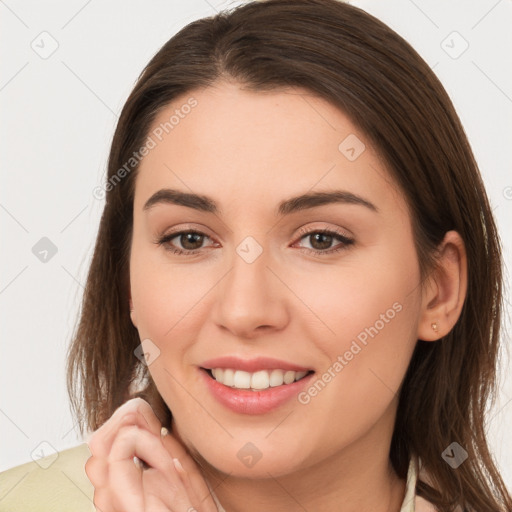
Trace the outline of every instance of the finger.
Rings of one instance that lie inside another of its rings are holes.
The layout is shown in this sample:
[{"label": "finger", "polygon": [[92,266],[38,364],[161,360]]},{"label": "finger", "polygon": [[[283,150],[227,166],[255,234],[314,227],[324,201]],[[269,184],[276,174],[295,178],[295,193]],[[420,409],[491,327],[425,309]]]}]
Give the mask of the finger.
[{"label": "finger", "polygon": [[170,470],[178,477],[175,470],[172,458],[164,447],[160,436],[155,436],[146,430],[133,425],[129,425],[121,427],[113,443],[112,448],[107,460],[110,465],[119,462],[129,461],[131,465],[135,466],[132,458],[135,456],[144,461],[150,466],[166,473]]},{"label": "finger", "polygon": [[88,478],[95,488],[101,488],[108,484],[108,472],[107,463],[105,459],[101,459],[97,457],[91,456],[86,462],[84,466],[85,471]]},{"label": "finger", "polygon": [[122,425],[127,424],[134,424],[146,429],[156,435],[160,432],[161,428],[160,422],[147,402],[141,398],[135,398],[128,401],[118,408],[109,419],[99,429],[92,433],[87,442],[87,443],[92,454],[99,457],[107,457],[111,449],[112,444],[117,432]]},{"label": "finger", "polygon": [[196,496],[207,512],[211,509],[216,512],[217,509],[205,480],[204,476],[196,462],[191,456],[184,446],[170,433],[162,437],[162,441],[164,446],[173,457],[178,459],[181,466],[183,467],[188,480],[193,489]]},{"label": "finger", "polygon": [[[161,429],[161,425],[149,403],[141,398],[134,398],[122,404],[102,426],[91,435],[88,441],[91,450],[96,449],[98,455],[104,455],[110,451],[110,447],[114,437],[121,424],[131,423],[139,425],[146,428],[155,434]],[[97,442],[99,437],[100,443]]]},{"label": "finger", "polygon": [[190,510],[198,510],[194,507],[197,503],[196,498],[190,497],[179,478],[174,481],[169,481],[168,476],[154,469],[150,469],[143,473],[143,482],[145,510],[160,512],[186,512]]},{"label": "finger", "polygon": [[[120,430],[113,443],[111,452],[108,457],[109,467],[109,484],[113,492],[113,501],[118,509],[128,512],[144,510],[144,492],[142,480],[144,474],[151,469],[156,470],[166,476],[168,485],[184,488],[176,471],[172,459],[163,446],[160,437],[155,436],[147,431],[136,426],[124,426]],[[134,456],[146,461],[152,468],[142,471],[136,467],[133,461]],[[166,491],[162,488],[161,493]]]},{"label": "finger", "polygon": [[183,466],[178,458],[174,458],[173,461],[177,471],[189,496],[196,496],[198,505],[199,505],[202,512],[217,512],[217,507],[210,490],[206,483],[205,478],[198,465],[194,462],[194,466],[192,470],[186,470]]},{"label": "finger", "polygon": [[179,459],[175,458],[173,461],[177,472],[180,477],[186,492],[189,497],[195,496],[194,503],[197,503],[198,509],[202,512],[218,512],[217,507],[203,477],[200,473],[198,468],[194,475],[190,475],[183,467]]},{"label": "finger", "polygon": [[194,460],[190,455],[187,447],[165,428],[162,428],[161,433],[162,441],[166,450],[171,454],[173,458],[178,458],[186,470],[190,470],[196,467],[196,464]]},{"label": "finger", "polygon": [[[141,399],[134,399],[127,402],[117,409],[113,416],[99,429],[94,434],[96,438],[93,442],[89,439],[89,448],[92,455],[87,461],[85,465],[85,471],[89,479],[94,486],[98,488],[108,485],[108,468],[107,459],[105,452],[109,453],[111,448],[113,438],[116,433],[123,425],[136,424],[143,428],[147,427],[149,422],[151,430],[156,431],[159,425],[158,418],[153,422],[152,415],[152,410],[148,403]],[[110,435],[111,439],[105,437]],[[147,416],[150,420],[145,420]],[[110,434],[106,433],[110,430]]]},{"label": "finger", "polygon": [[144,494],[142,486],[142,470],[137,467],[134,463],[133,456],[141,456],[141,452],[144,451],[137,447],[137,437],[141,437],[138,431],[138,427],[131,426],[121,427],[113,443],[107,460],[108,464],[108,475],[109,477],[108,488],[110,492],[110,507],[116,511],[133,512],[144,510]]},{"label": "finger", "polygon": [[106,489],[96,489],[95,487],[93,494],[93,504],[95,508],[95,512],[111,512],[115,509],[112,508],[112,501],[110,496],[110,492]]}]

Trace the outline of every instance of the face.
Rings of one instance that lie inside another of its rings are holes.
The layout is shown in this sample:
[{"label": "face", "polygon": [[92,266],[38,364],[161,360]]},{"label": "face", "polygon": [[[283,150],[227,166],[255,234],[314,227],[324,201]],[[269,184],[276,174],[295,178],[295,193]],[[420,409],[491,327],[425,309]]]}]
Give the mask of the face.
[{"label": "face", "polygon": [[360,447],[359,457],[369,456],[378,444],[391,438],[398,391],[415,346],[421,299],[419,267],[408,209],[404,199],[366,136],[336,107],[300,89],[253,93],[236,84],[218,83],[212,87],[183,96],[159,114],[149,134],[148,152],[142,160],[136,179],[130,269],[132,317],[149,358],[149,369],[160,393],[173,414],[173,430],[191,450],[218,471],[252,478],[290,474]]}]

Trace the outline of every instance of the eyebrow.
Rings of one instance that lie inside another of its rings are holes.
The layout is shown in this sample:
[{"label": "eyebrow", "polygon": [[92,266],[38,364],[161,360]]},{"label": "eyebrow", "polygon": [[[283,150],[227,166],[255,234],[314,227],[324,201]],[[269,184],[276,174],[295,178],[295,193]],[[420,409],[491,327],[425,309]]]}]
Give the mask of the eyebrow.
[{"label": "eyebrow", "polygon": [[[325,192],[314,192],[308,193],[282,201],[278,206],[277,210],[277,214],[281,216],[288,215],[295,212],[316,207],[323,205],[337,203],[363,206],[375,212],[378,212],[378,208],[368,200],[350,192],[342,190],[336,190]],[[146,211],[158,204],[171,204],[183,206],[205,212],[216,214],[220,214],[220,209],[215,201],[208,196],[166,188],[157,191],[147,200],[142,209]]]}]

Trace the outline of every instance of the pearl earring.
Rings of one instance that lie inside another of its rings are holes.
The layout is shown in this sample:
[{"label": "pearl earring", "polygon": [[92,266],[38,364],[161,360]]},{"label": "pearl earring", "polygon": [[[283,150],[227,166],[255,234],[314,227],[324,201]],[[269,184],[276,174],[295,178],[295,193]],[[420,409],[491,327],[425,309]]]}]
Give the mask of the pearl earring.
[{"label": "pearl earring", "polygon": [[436,332],[438,332],[439,329],[438,324],[437,322],[433,322],[431,325],[432,329]]}]

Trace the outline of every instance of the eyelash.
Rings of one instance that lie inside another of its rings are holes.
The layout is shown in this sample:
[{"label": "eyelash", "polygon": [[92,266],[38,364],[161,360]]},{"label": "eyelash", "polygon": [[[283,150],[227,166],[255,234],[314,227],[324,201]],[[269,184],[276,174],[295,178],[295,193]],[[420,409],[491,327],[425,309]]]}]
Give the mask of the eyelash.
[{"label": "eyelash", "polygon": [[[322,257],[322,256],[339,252],[347,249],[347,247],[353,244],[354,240],[350,238],[338,231],[326,229],[317,229],[313,230],[301,230],[299,241],[308,236],[315,234],[323,234],[333,236],[343,243],[338,247],[326,250],[320,250],[305,248],[301,248],[309,254]],[[161,237],[155,242],[158,246],[163,246],[165,250],[178,255],[185,255],[190,256],[197,253],[202,249],[190,250],[185,250],[174,247],[174,248],[167,245],[172,239],[184,234],[195,234],[209,238],[207,234],[191,229],[168,234]]]}]

